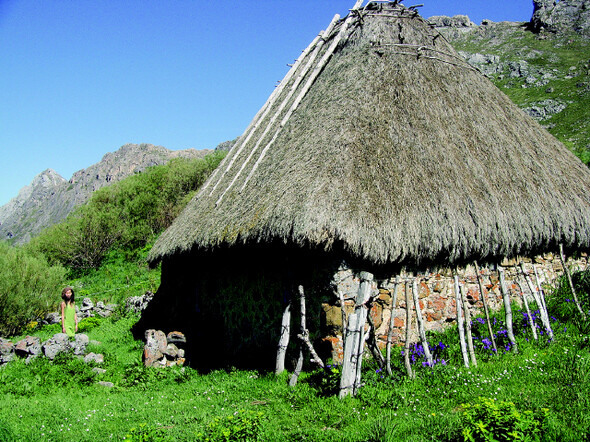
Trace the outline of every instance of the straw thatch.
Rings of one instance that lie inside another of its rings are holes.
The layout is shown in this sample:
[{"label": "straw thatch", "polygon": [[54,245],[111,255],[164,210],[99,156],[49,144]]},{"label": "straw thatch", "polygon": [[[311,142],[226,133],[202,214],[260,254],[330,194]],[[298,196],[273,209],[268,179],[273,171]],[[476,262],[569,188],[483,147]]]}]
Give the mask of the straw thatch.
[{"label": "straw thatch", "polygon": [[349,27],[340,19],[323,44],[313,63],[319,62],[336,38],[342,38],[331,57],[287,121],[282,121],[312,74],[313,66],[289,95],[301,69],[314,53],[310,51],[255,121],[201,191],[156,243],[149,257],[152,263],[180,252],[214,248],[240,243],[279,241],[313,248],[342,250],[350,256],[378,264],[400,263],[418,265],[439,260],[452,264],[465,259],[491,259],[546,250],[562,242],[568,247],[587,247],[590,242],[590,172],[569,150],[517,107],[485,77],[462,60],[444,38],[413,11],[396,4],[371,4],[350,16]]}]

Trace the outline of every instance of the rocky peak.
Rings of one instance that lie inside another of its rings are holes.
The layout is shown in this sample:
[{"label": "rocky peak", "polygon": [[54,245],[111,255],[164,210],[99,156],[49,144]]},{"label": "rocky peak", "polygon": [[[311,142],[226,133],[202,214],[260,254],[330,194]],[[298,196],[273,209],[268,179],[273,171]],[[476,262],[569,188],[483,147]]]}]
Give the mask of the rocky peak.
[{"label": "rocky peak", "polygon": [[17,196],[0,208],[0,240],[7,239],[16,244],[24,243],[41,230],[64,219],[76,207],[86,202],[94,191],[132,175],[143,171],[148,167],[163,164],[176,157],[201,158],[211,150],[188,149],[179,151],[171,151],[163,147],[150,144],[126,144],[116,151],[105,154],[100,162],[74,173],[69,182],[50,168],[37,175],[29,185],[22,188]]},{"label": "rocky peak", "polygon": [[559,33],[573,31],[585,36],[590,37],[590,0],[533,0],[534,9],[532,18],[530,22],[531,29],[535,32],[547,31],[555,33]]}]

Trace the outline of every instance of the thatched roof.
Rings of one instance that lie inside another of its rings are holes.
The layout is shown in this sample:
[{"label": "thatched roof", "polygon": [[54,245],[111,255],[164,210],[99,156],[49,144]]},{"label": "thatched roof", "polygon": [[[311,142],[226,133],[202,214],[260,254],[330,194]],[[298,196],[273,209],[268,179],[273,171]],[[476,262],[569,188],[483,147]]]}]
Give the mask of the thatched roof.
[{"label": "thatched roof", "polygon": [[590,240],[590,171],[563,145],[517,107],[485,77],[461,59],[447,41],[413,10],[393,4],[371,4],[337,22],[316,56],[315,65],[334,42],[335,50],[327,62],[286,122],[284,118],[312,75],[313,66],[298,85],[292,88],[314,51],[305,52],[264,108],[201,191],[156,243],[149,258],[153,262],[186,250],[213,249],[238,243],[277,241],[327,249],[339,247],[352,256],[378,264],[399,263],[416,264],[440,259],[449,264],[466,259],[489,259],[547,250],[562,241],[567,247],[588,247]]}]

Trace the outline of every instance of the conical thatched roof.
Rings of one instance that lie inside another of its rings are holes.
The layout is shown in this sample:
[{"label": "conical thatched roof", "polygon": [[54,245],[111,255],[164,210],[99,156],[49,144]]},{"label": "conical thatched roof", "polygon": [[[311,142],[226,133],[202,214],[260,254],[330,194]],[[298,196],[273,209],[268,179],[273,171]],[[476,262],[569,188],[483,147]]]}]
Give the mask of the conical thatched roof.
[{"label": "conical thatched roof", "polygon": [[435,30],[415,12],[400,5],[372,3],[337,22],[315,49],[308,48],[206,185],[154,246],[149,259],[153,262],[179,252],[247,242],[279,241],[323,248],[341,247],[346,253],[379,264],[398,263],[415,264],[440,259],[449,264],[465,259],[488,259],[543,251],[561,242],[570,247],[588,247],[590,238],[590,172],[568,149],[524,113],[479,72],[469,66]]}]

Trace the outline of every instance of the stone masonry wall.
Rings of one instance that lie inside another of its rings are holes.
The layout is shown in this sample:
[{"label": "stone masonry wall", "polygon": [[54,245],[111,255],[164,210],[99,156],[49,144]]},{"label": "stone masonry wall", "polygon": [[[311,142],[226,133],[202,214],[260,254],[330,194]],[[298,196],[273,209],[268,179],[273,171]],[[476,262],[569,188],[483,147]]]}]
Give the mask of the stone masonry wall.
[{"label": "stone masonry wall", "polygon": [[[425,323],[426,331],[441,331],[456,322],[456,307],[453,274],[451,268],[437,272],[420,275],[419,294],[420,306]],[[406,315],[405,286],[403,282],[398,285],[395,306],[391,307],[396,275],[387,279],[374,281],[372,288],[375,299],[370,310],[370,314],[375,326],[378,345],[383,348],[386,346],[390,318],[393,313],[393,345],[402,345],[405,340],[405,321]],[[322,334],[332,347],[332,359],[338,363],[342,361],[342,315],[338,300],[335,296],[332,302],[322,304]],[[343,262],[333,279],[334,290],[343,294],[347,315],[353,312],[360,281],[357,275],[361,269],[351,269]],[[547,254],[533,259],[522,258],[526,271],[532,273],[534,264],[542,287],[552,285],[564,272],[558,255]],[[479,286],[474,265],[459,269],[459,281],[465,288],[465,293],[472,317],[483,314],[483,305],[480,294]],[[497,269],[483,266],[480,270],[486,300],[491,311],[496,311],[504,308]],[[512,260],[501,263],[505,273],[506,284],[512,299],[521,304],[521,292],[527,294],[527,300],[532,299],[527,285],[517,265],[521,261]],[[571,271],[583,270],[588,266],[588,257],[584,255],[578,260],[568,259],[567,264]],[[419,341],[415,316],[413,312],[411,342]],[[408,273],[400,275],[402,281],[406,281],[411,295],[413,275]],[[531,280],[536,288],[535,275],[531,274]]]}]

